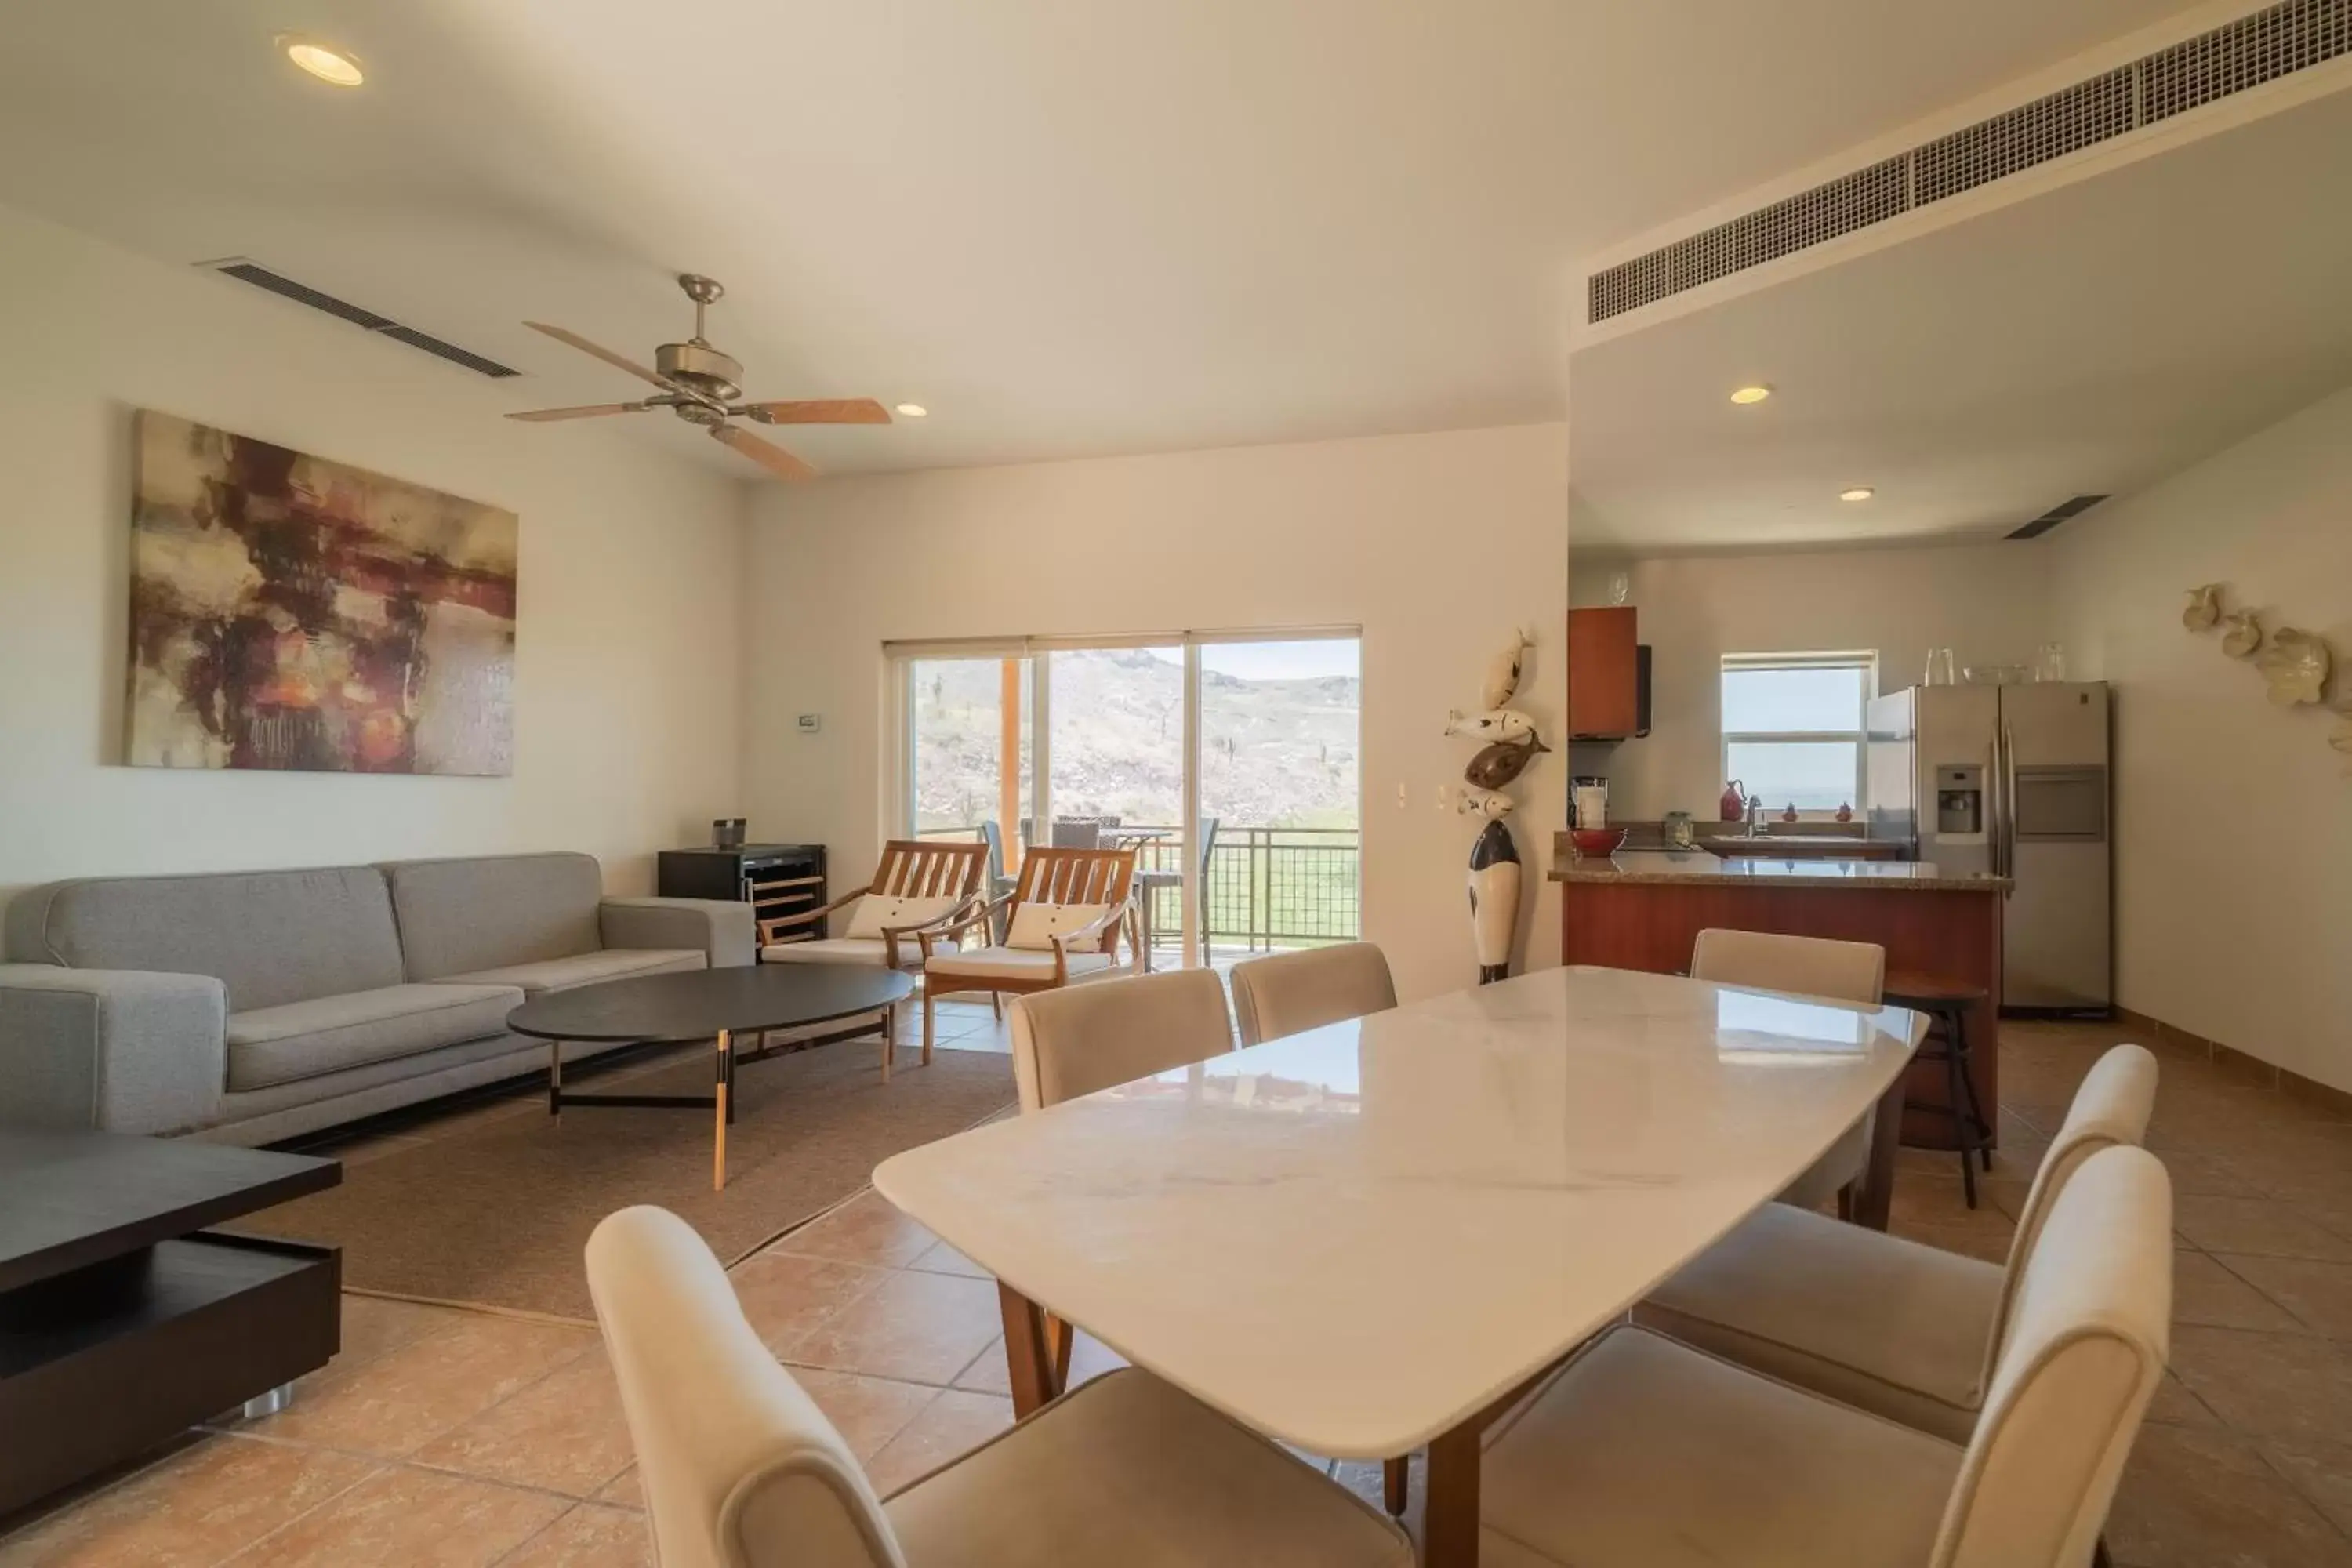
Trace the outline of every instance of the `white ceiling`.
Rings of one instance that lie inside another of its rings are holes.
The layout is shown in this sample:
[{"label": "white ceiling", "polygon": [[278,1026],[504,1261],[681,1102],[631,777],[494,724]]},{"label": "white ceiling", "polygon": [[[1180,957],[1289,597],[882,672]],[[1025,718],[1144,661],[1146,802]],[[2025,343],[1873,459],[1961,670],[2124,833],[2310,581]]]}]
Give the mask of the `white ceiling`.
[{"label": "white ceiling", "polygon": [[[16,9],[0,62],[0,199],[178,263],[237,253],[529,372],[505,407],[624,399],[635,384],[519,327],[529,315],[643,355],[688,319],[667,275],[696,268],[730,286],[711,336],[751,364],[753,395],[920,400],[935,417],[897,428],[794,433],[794,446],[831,469],[947,465],[1558,418],[1563,406],[1562,343],[1578,258],[2161,16],[2173,0],[1999,0],[1892,9],[1882,0],[77,0]],[[1732,344],[1769,350],[1780,429],[1818,421],[1821,332],[1773,334],[1741,305],[1719,327],[1680,326],[1601,350],[1596,378],[1628,399],[1596,414],[1595,505],[1628,527],[1724,510],[1696,472],[1648,491],[1623,477],[1671,447],[1635,411],[1671,411],[1677,374],[1712,393]],[[293,74],[268,42],[280,29],[319,33],[366,58],[369,86],[341,94]],[[1953,404],[1976,419],[2020,395],[1973,357]],[[641,415],[628,435],[720,464],[735,461],[685,428]],[[2033,406],[2113,394],[2053,359]],[[1979,486],[1948,517],[1973,524],[2017,498]],[[1870,464],[1892,499],[1914,477],[1887,456]],[[1805,495],[1785,449],[1763,470]],[[1699,467],[1729,484],[1730,447]]]},{"label": "white ceiling", "polygon": [[[2075,493],[2125,494],[2196,461],[2352,380],[2352,90],[2340,92],[1944,229],[1580,352],[1572,361],[1571,472],[1574,545],[1638,552],[1816,545],[2004,533]],[[1768,403],[1734,407],[1728,391],[1757,381],[1776,388]],[[1871,501],[1843,504],[1836,493],[1855,484],[1876,487]]]}]

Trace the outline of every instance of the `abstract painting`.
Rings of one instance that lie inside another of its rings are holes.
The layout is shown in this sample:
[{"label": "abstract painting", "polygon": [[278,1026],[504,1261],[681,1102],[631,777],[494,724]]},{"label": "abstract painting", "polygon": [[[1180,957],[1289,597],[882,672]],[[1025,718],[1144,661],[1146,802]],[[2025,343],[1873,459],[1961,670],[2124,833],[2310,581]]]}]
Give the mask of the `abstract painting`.
[{"label": "abstract painting", "polygon": [[126,760],[136,766],[493,775],[510,774],[518,521],[515,513],[150,410],[136,419]]}]

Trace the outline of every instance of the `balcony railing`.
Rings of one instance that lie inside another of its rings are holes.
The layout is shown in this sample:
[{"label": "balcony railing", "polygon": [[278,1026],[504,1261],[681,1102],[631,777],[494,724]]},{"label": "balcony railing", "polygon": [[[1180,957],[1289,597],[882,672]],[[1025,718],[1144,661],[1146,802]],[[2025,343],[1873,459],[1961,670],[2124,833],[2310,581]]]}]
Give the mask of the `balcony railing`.
[{"label": "balcony railing", "polygon": [[[1207,860],[1205,884],[1207,933],[1213,944],[1246,947],[1250,951],[1356,940],[1360,934],[1360,833],[1355,828],[1221,826]],[[1138,869],[1179,872],[1189,847],[1172,825],[1124,824],[1110,832],[1159,832],[1138,846]],[[1154,900],[1152,925],[1158,944],[1175,942],[1181,930],[1181,887],[1168,884],[1149,889],[1144,896]],[[980,837],[977,827],[925,829],[919,836],[929,838],[969,838]]]}]

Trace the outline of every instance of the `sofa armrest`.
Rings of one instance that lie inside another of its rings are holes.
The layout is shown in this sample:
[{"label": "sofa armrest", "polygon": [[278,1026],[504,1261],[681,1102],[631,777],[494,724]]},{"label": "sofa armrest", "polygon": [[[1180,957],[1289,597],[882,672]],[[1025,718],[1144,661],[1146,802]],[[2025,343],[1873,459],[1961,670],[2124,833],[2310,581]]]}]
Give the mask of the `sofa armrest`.
[{"label": "sofa armrest", "polygon": [[0,963],[0,1124],[156,1135],[189,1131],[218,1120],[226,1080],[225,984],[217,978],[185,973],[81,969],[46,964]]},{"label": "sofa armrest", "polygon": [[754,963],[754,912],[751,904],[733,900],[647,897],[640,898],[606,898],[599,906],[602,942],[605,948],[697,949],[704,952],[711,968],[745,966]]}]

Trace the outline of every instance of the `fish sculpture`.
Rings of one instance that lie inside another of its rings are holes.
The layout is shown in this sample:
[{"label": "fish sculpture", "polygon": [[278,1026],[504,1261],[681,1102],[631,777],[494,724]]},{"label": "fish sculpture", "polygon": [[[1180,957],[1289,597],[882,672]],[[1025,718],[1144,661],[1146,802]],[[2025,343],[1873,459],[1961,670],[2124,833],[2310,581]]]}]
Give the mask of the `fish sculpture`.
[{"label": "fish sculpture", "polygon": [[2262,646],[2264,633],[2253,611],[2242,611],[2225,616],[2223,623],[2225,628],[2221,645],[2223,651],[2230,657],[2242,659],[2252,657]]},{"label": "fish sculpture", "polygon": [[1522,867],[1507,826],[1500,820],[1489,820],[1474,844],[1469,861],[1468,891],[1480,984],[1507,979],[1520,895]]},{"label": "fish sculpture", "polygon": [[1480,790],[1497,790],[1511,783],[1520,775],[1537,753],[1550,751],[1538,740],[1531,735],[1524,742],[1496,742],[1484,746],[1471,760],[1465,771],[1465,780]]},{"label": "fish sculpture", "polygon": [[1492,710],[1503,708],[1517,693],[1523,673],[1525,650],[1533,645],[1532,636],[1525,627],[1515,628],[1511,644],[1489,661],[1482,691],[1484,706]]},{"label": "fish sculpture", "polygon": [[1535,737],[1534,721],[1523,711],[1504,707],[1474,714],[1465,714],[1459,710],[1450,710],[1444,733],[1449,736],[1467,736],[1483,742],[1526,741]]},{"label": "fish sculpture", "polygon": [[1510,813],[1516,805],[1508,796],[1488,790],[1473,787],[1462,791],[1457,803],[1457,814],[1480,816],[1491,819],[1499,818]]},{"label": "fish sculpture", "polygon": [[2257,659],[2257,666],[2266,680],[2270,702],[2282,707],[2321,702],[2332,668],[2332,651],[2319,636],[2292,627],[2281,627]]},{"label": "fish sculpture", "polygon": [[2223,585],[2218,583],[2205,584],[2187,591],[2189,603],[2183,609],[2181,617],[2184,626],[2192,631],[2204,632],[2216,626],[2221,615],[2220,595]]}]

